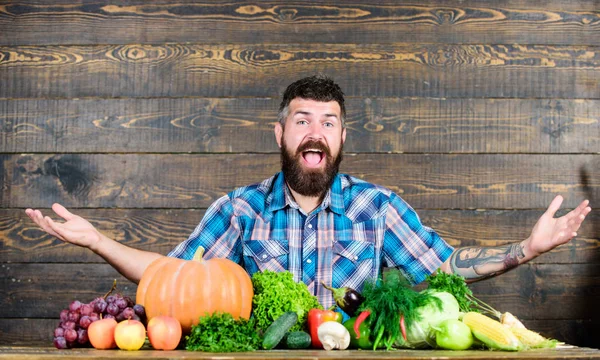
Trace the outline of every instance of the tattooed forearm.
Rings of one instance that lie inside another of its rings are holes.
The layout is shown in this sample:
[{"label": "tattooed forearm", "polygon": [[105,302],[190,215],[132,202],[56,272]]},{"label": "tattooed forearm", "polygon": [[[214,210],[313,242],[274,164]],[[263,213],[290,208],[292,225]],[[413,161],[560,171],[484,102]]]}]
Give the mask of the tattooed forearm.
[{"label": "tattooed forearm", "polygon": [[464,277],[469,280],[477,280],[497,275],[507,271],[519,265],[520,261],[525,258],[523,248],[520,243],[515,243],[497,247],[466,247],[455,250],[450,259],[450,265],[453,272]]}]

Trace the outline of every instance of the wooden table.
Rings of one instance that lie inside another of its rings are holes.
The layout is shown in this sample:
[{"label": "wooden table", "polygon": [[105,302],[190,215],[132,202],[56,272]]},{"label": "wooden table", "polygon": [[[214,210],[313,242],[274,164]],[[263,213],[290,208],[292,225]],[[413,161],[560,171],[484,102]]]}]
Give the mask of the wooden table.
[{"label": "wooden table", "polygon": [[554,349],[532,350],[517,352],[491,351],[474,351],[409,350],[375,351],[362,351],[352,350],[348,351],[286,350],[278,350],[237,353],[214,353],[192,352],[184,350],[168,351],[157,351],[144,348],[138,351],[106,350],[84,349],[58,350],[52,347],[5,347],[0,347],[0,360],[9,359],[31,360],[36,359],[50,360],[75,359],[163,359],[167,360],[182,359],[319,359],[350,359],[355,360],[366,359],[401,359],[405,360],[444,359],[450,358],[475,360],[494,359],[600,359],[600,350],[588,348],[566,347]]}]

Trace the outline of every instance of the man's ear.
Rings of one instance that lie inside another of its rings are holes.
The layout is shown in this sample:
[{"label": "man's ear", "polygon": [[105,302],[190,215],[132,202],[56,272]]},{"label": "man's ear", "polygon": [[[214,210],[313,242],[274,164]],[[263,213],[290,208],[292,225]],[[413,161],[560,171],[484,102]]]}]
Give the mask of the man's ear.
[{"label": "man's ear", "polygon": [[282,144],[283,128],[281,124],[282,123],[277,122],[274,128],[274,131],[277,143],[279,148],[281,148]]},{"label": "man's ear", "polygon": [[343,128],[342,131],[342,144],[344,144],[346,139],[346,128]]}]

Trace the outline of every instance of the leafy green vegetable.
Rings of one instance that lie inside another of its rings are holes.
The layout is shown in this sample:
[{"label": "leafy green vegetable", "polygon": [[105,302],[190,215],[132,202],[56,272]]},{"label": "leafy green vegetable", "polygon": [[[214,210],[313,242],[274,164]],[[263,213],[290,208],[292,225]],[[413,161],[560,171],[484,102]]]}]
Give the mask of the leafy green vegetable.
[{"label": "leafy green vegetable", "polygon": [[242,318],[236,320],[228,313],[215,313],[212,315],[208,315],[200,317],[199,325],[193,325],[190,334],[185,337],[186,341],[186,349],[192,351],[217,352],[234,352],[253,351],[259,349],[262,344],[262,338],[256,330],[254,319],[246,320]]},{"label": "leafy green vegetable", "polygon": [[434,330],[441,323],[446,320],[451,319],[457,320],[459,317],[459,305],[454,297],[450,293],[427,289],[421,292],[422,294],[426,293],[437,298],[439,303],[432,303],[421,306],[416,309],[416,313],[418,316],[418,320],[413,321],[407,331],[407,339],[405,340],[401,337],[396,337],[395,346],[402,348],[427,348],[435,345],[435,334]]},{"label": "leafy green vegetable", "polygon": [[256,321],[257,328],[264,331],[276,319],[285,312],[290,311],[296,312],[298,316],[298,323],[289,331],[305,330],[308,311],[314,308],[322,309],[317,298],[310,293],[306,284],[294,282],[292,274],[288,271],[276,272],[268,271],[258,272],[252,276],[252,280],[254,288],[253,309],[253,317]]},{"label": "leafy green vegetable", "polygon": [[480,312],[477,306],[477,300],[473,297],[473,293],[468,287],[465,280],[462,276],[454,274],[447,274],[447,273],[439,271],[426,277],[426,281],[428,284],[428,288],[434,290],[447,292],[453,295],[458,302],[460,310],[463,312],[467,312],[471,311]]},{"label": "leafy green vegetable", "polygon": [[410,288],[410,284],[399,270],[391,269],[386,272],[382,280],[377,283],[371,282],[367,282],[364,287],[362,293],[366,300],[364,301],[359,310],[363,311],[371,311],[372,336],[376,336],[375,345],[377,347],[379,338],[383,338],[387,349],[390,349],[395,340],[400,336],[400,319],[402,315],[406,324],[407,331],[410,331],[412,325],[417,321],[421,320],[422,316],[417,310],[428,305],[441,309],[442,301],[437,297],[427,292],[420,293]]}]

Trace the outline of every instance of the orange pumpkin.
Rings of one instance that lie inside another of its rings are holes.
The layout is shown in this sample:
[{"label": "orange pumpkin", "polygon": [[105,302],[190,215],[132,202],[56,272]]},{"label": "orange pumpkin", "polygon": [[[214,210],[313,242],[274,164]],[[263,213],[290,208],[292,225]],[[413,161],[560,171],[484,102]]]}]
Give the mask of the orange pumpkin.
[{"label": "orange pumpkin", "polygon": [[145,271],[138,285],[136,297],[136,302],[143,305],[148,319],[161,315],[173,316],[181,323],[183,334],[189,334],[192,325],[198,324],[200,316],[217,312],[229,313],[236,319],[240,317],[249,319],[252,307],[253,289],[251,279],[245,270],[239,265],[228,259],[215,258],[207,260],[202,259],[204,249],[200,247],[191,261],[168,257],[163,257],[152,262]]}]

